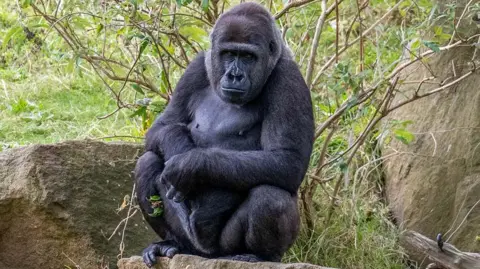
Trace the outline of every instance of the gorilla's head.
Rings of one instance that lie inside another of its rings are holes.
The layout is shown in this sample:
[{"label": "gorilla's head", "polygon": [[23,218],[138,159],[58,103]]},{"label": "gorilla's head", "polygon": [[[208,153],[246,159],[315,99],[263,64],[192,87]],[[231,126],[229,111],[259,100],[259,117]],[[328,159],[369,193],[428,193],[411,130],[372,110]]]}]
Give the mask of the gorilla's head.
[{"label": "gorilla's head", "polygon": [[248,2],[236,6],[221,16],[217,21],[211,34],[211,49],[207,53],[205,62],[210,82],[217,94],[225,101],[240,104],[248,103],[258,96],[284,50],[284,47],[279,30],[276,26],[273,18],[268,11],[258,4]]}]

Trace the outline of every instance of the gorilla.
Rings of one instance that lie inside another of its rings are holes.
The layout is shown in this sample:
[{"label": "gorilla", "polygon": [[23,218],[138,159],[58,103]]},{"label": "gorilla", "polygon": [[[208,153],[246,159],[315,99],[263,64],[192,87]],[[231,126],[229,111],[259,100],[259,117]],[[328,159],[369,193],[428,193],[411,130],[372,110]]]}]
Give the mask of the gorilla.
[{"label": "gorilla", "polygon": [[[162,240],[151,244],[143,252],[144,261],[149,267],[156,263],[156,256],[172,257],[176,254],[190,254],[210,258],[220,258],[254,262],[259,261],[280,261],[283,255],[295,240],[299,229],[299,213],[297,205],[297,191],[306,173],[313,144],[314,124],[310,92],[280,33],[271,14],[260,5],[248,2],[233,7],[218,19],[211,34],[211,49],[199,54],[189,65],[180,80],[168,105],[146,134],[146,152],[139,158],[135,170],[136,192],[139,205],[146,220]],[[152,202],[151,197],[161,198],[162,214],[152,214],[160,201]]]}]

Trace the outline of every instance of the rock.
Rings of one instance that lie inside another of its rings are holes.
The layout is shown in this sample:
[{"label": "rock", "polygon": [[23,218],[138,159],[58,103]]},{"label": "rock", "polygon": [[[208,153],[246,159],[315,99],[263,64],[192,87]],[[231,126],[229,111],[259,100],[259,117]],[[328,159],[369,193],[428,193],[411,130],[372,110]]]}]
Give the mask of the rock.
[{"label": "rock", "polygon": [[[172,259],[166,258],[159,258],[158,262],[154,268],[159,269],[334,269],[303,263],[287,264],[268,262],[252,263],[237,261],[227,260],[207,259],[196,256],[186,255],[175,255]],[[132,256],[134,257],[120,259],[117,264],[119,269],[149,269],[143,262],[141,257],[137,256]]]},{"label": "rock", "polygon": [[[117,260],[123,226],[116,232],[111,240],[107,239],[126,216],[128,207],[117,213],[117,209],[122,205],[123,201],[131,196],[133,184],[131,176],[137,156],[142,152],[143,147],[137,144],[117,143],[106,143],[91,141],[75,141],[51,145],[37,145],[14,149],[0,153],[0,268],[5,269],[52,268],[76,268],[99,268],[106,265],[114,266]],[[142,218],[139,211],[130,219],[125,234],[123,255],[140,254],[142,249],[156,237]]]},{"label": "rock", "polygon": [[[384,151],[383,156],[393,155],[387,158],[384,167],[385,171],[386,195],[396,220],[401,227],[419,232],[431,239],[435,239],[438,233],[444,233],[443,240],[453,235],[449,241],[461,250],[468,252],[480,252],[480,244],[480,181],[480,75],[475,74],[448,90],[411,103],[397,110],[391,115],[390,119],[414,121],[407,129],[415,134],[415,140],[407,146],[397,141],[392,141]],[[469,63],[474,53],[474,48],[462,47],[441,53],[427,62],[415,64],[406,69],[402,80],[419,81],[434,74],[438,77],[437,82],[452,75],[452,63],[455,63],[455,71],[458,77],[472,69]],[[402,85],[401,92],[412,92],[417,88],[417,84]],[[439,86],[425,83],[422,89],[431,90]],[[402,94],[394,102],[402,101]]]}]

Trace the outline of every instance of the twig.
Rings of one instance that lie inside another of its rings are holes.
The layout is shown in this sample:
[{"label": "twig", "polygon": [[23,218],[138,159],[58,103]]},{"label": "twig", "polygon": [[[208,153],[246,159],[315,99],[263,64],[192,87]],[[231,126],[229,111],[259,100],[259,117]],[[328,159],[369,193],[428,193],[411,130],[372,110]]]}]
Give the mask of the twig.
[{"label": "twig", "polygon": [[[306,77],[306,81],[309,88],[311,87],[312,74],[313,72],[317,50],[319,43],[320,38],[325,20],[327,12],[327,0],[322,0],[321,6],[322,10],[322,12],[318,19],[316,27],[312,47],[311,45],[311,50],[310,55],[307,66]],[[338,18],[338,13],[337,16]]]},{"label": "twig", "polygon": [[467,218],[476,206],[480,203],[480,198],[470,209],[465,216],[461,222],[457,227],[449,236],[445,241],[446,242],[448,242],[452,237],[459,229],[463,224],[466,220]]},{"label": "twig", "polygon": [[338,56],[337,53],[328,60],[322,67],[315,77],[312,83],[312,85],[316,85],[317,82],[320,77],[327,68],[337,59],[339,55],[346,51],[347,49],[366,36],[381,22],[390,15],[393,11],[397,9],[400,4],[406,0],[401,0],[398,2],[390,9],[378,20],[369,27],[369,28],[364,31],[362,35],[358,37],[354,40],[346,45],[341,49],[338,52]]},{"label": "twig", "polygon": [[451,38],[448,44],[450,45],[453,41],[456,35],[457,31],[458,27],[459,28],[461,21],[462,21],[465,14],[468,8],[471,4],[473,1],[474,0],[470,0],[466,5],[461,15],[458,20],[456,26],[455,24],[454,30],[452,34]]},{"label": "twig", "polygon": [[276,19],[278,19],[281,17],[292,8],[302,6],[314,1],[315,0],[302,0],[300,1],[293,1],[289,3],[280,11],[274,15],[275,20]]}]

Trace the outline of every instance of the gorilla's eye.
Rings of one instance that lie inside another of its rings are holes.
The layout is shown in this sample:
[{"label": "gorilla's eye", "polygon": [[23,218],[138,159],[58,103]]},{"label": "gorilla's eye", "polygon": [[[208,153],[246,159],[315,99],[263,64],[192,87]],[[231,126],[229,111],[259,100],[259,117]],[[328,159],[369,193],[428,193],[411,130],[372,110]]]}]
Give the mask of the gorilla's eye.
[{"label": "gorilla's eye", "polygon": [[242,52],[244,53],[241,53],[242,60],[243,59],[247,61],[253,61],[257,58],[256,57],[253,53],[246,52]]},{"label": "gorilla's eye", "polygon": [[222,51],[221,54],[221,56],[231,58],[236,56],[236,54],[234,52],[230,51]]}]

